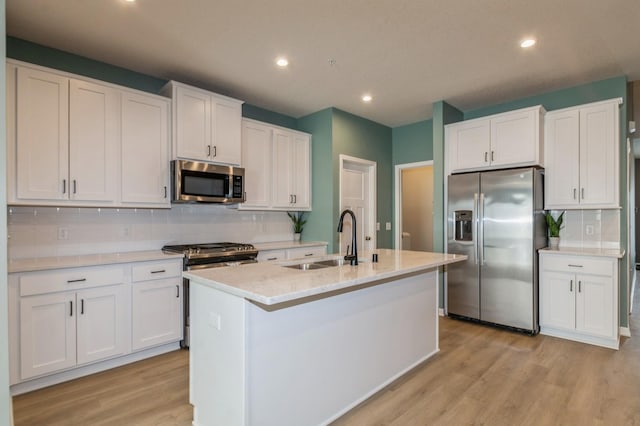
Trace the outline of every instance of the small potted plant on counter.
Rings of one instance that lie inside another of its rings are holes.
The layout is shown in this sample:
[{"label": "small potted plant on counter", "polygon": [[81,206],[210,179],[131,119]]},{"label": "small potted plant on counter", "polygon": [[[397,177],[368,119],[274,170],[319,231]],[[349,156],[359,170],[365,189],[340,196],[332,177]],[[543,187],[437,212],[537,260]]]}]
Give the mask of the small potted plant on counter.
[{"label": "small potted plant on counter", "polygon": [[560,234],[559,236],[560,231],[563,227],[563,218],[565,211],[563,211],[556,220],[549,211],[545,213],[545,217],[548,228],[549,242],[549,247],[552,249],[557,249],[559,246]]},{"label": "small potted plant on counter", "polygon": [[287,214],[293,223],[294,237],[294,241],[299,241],[301,237],[301,234],[305,225],[307,221],[304,217],[306,212],[297,211],[299,212],[287,212]]}]

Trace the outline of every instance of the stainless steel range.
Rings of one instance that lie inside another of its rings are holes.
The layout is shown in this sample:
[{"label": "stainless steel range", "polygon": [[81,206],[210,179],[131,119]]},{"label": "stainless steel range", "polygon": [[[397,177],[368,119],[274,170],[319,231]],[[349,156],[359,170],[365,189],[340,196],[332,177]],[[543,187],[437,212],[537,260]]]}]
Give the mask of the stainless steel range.
[{"label": "stainless steel range", "polygon": [[[173,245],[165,245],[162,250],[167,253],[179,253],[184,254],[183,267],[185,271],[228,266],[234,266],[244,264],[257,262],[258,250],[251,244],[224,242],[220,243],[193,244]],[[184,337],[180,345],[184,348],[189,348],[189,279],[183,279],[183,308],[184,330]]]}]

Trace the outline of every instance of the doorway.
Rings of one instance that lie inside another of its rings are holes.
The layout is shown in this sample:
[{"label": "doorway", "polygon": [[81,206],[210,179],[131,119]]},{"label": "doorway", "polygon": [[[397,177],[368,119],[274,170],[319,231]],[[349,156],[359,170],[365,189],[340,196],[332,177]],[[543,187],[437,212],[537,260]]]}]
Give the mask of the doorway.
[{"label": "doorway", "polygon": [[[376,191],[376,176],[377,166],[376,162],[340,154],[340,178],[339,182],[340,192],[340,213],[346,209],[352,210],[356,216],[357,234],[357,246],[360,251],[371,250],[377,248],[376,232],[375,232],[377,196]],[[343,231],[340,235],[340,253],[347,253],[347,246],[351,246],[351,239],[352,225],[350,216],[346,216],[343,225]]]},{"label": "doorway", "polygon": [[395,209],[395,247],[402,250],[433,251],[433,161],[426,161],[399,165],[395,166],[395,192],[396,196]]}]

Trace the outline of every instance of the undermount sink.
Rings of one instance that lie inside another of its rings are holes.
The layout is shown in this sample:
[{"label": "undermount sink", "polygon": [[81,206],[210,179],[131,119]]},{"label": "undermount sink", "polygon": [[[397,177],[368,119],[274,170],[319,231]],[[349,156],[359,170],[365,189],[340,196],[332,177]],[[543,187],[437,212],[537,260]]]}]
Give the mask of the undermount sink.
[{"label": "undermount sink", "polygon": [[325,265],[317,263],[299,263],[301,264],[285,265],[282,266],[293,269],[306,270],[310,270],[321,269],[329,267],[331,265]]},{"label": "undermount sink", "polygon": [[[302,263],[293,264],[287,265],[281,265],[284,267],[293,269],[304,270],[314,270],[326,268],[346,265],[350,265],[350,261],[346,261],[341,256],[340,258],[336,258],[314,261],[306,261]],[[359,259],[358,262],[363,262],[364,260]]]}]

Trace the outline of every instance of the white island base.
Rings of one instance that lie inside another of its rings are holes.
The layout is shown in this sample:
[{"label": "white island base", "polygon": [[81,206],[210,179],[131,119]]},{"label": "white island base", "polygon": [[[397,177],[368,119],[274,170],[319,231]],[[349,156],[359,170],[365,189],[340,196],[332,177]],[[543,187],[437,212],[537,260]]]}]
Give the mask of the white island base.
[{"label": "white island base", "polygon": [[191,331],[190,364],[191,372],[190,393],[194,411],[194,426],[225,425],[310,425],[325,424],[335,419],[438,351],[438,296],[437,273],[434,269],[412,275],[369,283],[359,288],[270,306],[262,305],[191,280]]}]

